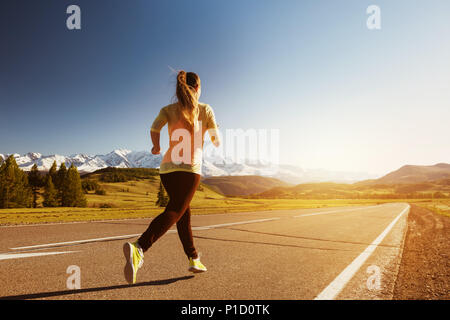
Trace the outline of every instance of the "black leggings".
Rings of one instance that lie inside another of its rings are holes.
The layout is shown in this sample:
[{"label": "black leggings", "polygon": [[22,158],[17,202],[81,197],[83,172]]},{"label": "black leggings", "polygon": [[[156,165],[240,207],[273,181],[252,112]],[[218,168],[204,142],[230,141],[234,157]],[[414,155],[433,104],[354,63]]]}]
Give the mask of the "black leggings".
[{"label": "black leggings", "polygon": [[154,219],[152,221],[147,229],[141,236],[138,241],[144,252],[148,250],[155,241],[156,241],[170,229],[175,222],[177,225],[177,231],[185,252],[188,257],[194,259],[198,257],[193,241],[190,218],[191,214],[190,209],[190,203],[200,182],[200,175],[190,172],[177,171],[159,175],[163,185],[169,196],[169,201],[167,206],[164,211]]}]

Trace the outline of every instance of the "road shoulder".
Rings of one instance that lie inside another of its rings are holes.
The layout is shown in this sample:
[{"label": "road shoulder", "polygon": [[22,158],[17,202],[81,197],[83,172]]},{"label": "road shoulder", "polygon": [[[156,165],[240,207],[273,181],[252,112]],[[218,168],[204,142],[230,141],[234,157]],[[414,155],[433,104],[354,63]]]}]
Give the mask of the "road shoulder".
[{"label": "road shoulder", "polygon": [[395,283],[393,299],[419,299],[423,300],[434,299],[450,299],[450,259],[449,261],[450,247],[449,235],[450,227],[450,218],[433,212],[424,208],[412,204],[408,218],[408,227],[406,235],[402,257],[397,278]]}]

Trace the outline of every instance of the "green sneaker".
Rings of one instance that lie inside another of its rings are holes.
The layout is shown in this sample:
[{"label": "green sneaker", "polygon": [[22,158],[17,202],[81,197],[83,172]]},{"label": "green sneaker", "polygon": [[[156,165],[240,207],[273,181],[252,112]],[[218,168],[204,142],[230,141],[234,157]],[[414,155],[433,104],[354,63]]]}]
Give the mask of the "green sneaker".
[{"label": "green sneaker", "polygon": [[191,272],[196,273],[206,272],[207,270],[207,268],[201,263],[200,258],[195,259],[191,258],[189,258],[189,269],[187,269]]},{"label": "green sneaker", "polygon": [[136,283],[136,277],[138,269],[141,268],[144,262],[144,254],[142,249],[137,242],[132,243],[126,242],[123,247],[123,251],[126,261],[124,269],[124,274],[125,278],[128,283],[132,284]]}]

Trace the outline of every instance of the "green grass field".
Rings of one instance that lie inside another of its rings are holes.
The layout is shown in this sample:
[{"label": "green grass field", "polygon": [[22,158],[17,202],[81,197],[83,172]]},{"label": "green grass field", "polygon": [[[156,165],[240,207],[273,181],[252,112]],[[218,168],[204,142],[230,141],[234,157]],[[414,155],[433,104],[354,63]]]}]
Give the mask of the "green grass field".
[{"label": "green grass field", "polygon": [[[156,216],[164,210],[153,205],[145,205],[139,206],[137,199],[136,202],[130,202],[128,207],[104,208],[38,208],[4,209],[0,210],[0,225],[45,223],[101,220],[116,219],[145,218]],[[202,199],[196,196],[191,204],[192,214],[206,214],[223,213],[289,209],[310,208],[317,208],[341,206],[370,205],[388,202],[402,202],[402,200],[375,200],[371,199],[365,200],[298,200],[280,199],[252,200],[235,198],[231,199]]]}]

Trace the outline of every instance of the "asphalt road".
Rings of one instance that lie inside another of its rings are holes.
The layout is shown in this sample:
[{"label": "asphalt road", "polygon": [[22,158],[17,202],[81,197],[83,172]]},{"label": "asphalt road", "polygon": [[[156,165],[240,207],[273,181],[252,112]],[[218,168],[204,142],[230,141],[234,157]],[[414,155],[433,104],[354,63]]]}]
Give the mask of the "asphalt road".
[{"label": "asphalt road", "polygon": [[364,207],[347,207],[254,212],[192,216],[192,222],[195,244],[208,271],[202,274],[191,274],[176,231],[172,229],[146,252],[144,266],[139,270],[136,285],[127,285],[123,275],[124,259],[122,251],[123,243],[134,239],[147,228],[151,219],[119,220],[111,221],[0,227],[0,298],[12,299],[245,299],[390,299],[401,256],[409,205],[404,203],[395,203]]}]

